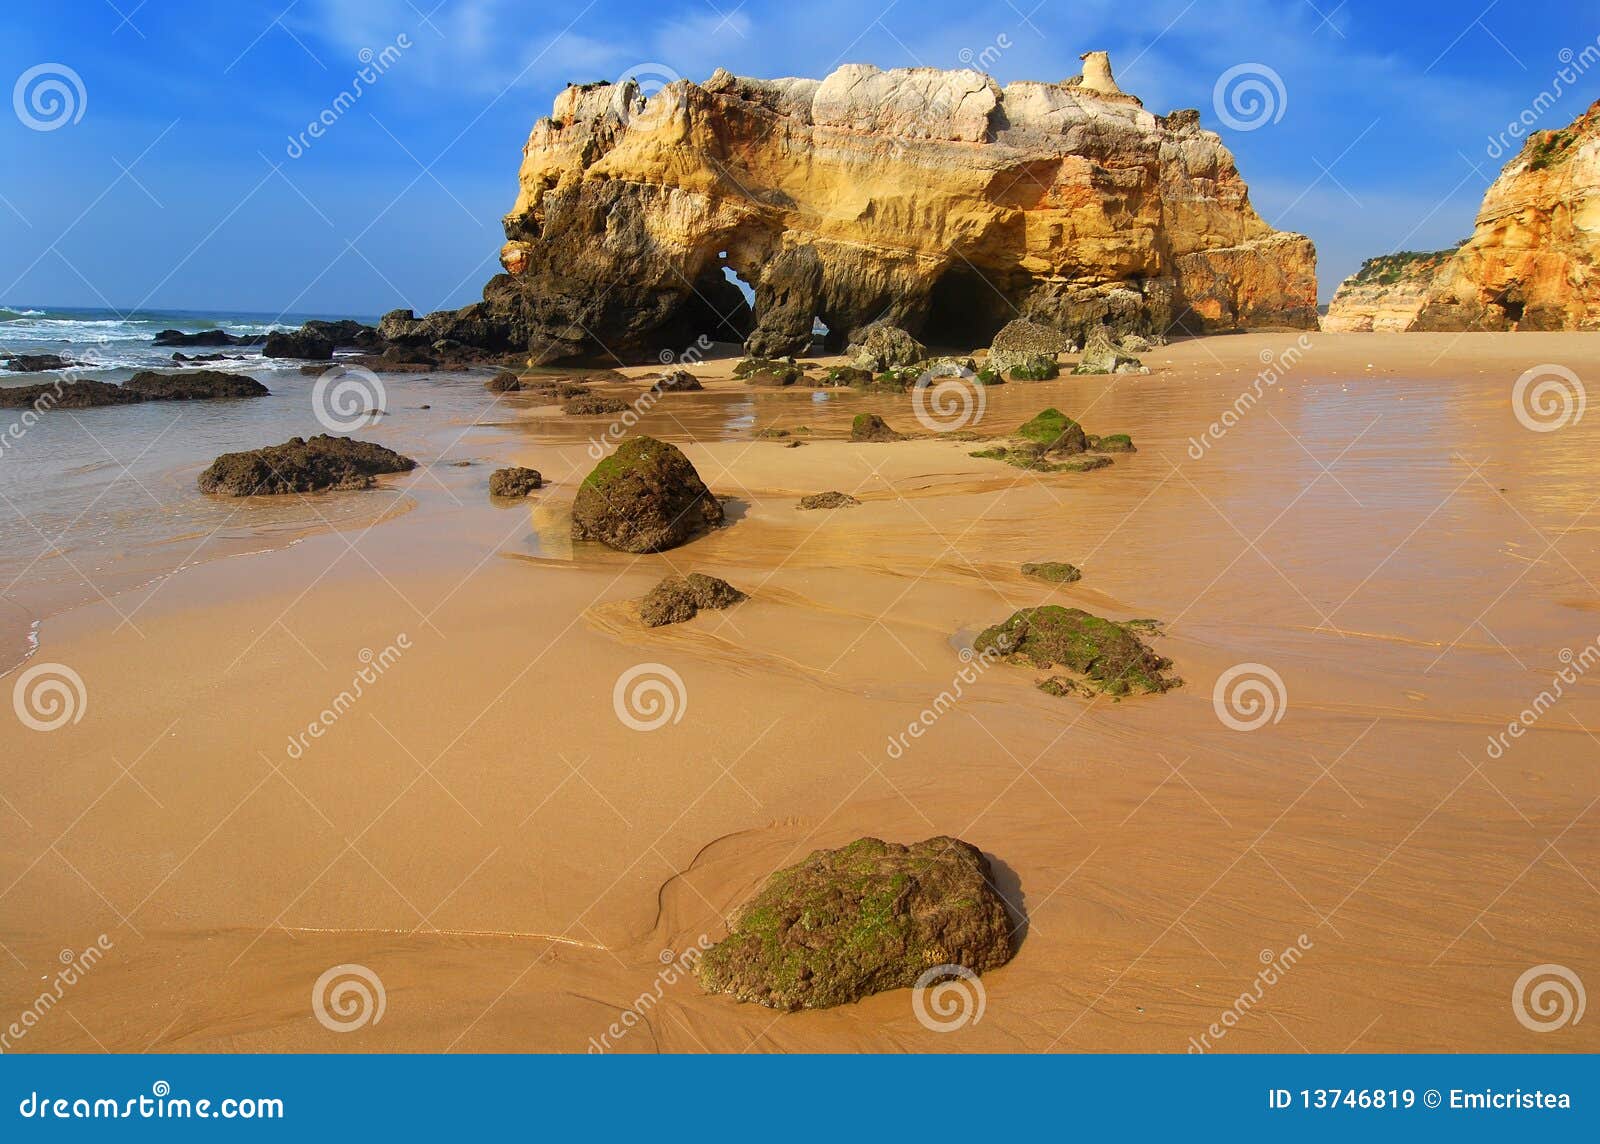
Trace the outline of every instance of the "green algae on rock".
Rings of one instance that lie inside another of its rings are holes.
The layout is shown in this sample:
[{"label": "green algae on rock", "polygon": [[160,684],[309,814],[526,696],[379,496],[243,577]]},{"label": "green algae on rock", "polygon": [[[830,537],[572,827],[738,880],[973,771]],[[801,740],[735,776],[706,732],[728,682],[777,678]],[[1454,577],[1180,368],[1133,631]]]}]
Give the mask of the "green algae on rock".
[{"label": "green algae on rock", "polygon": [[890,442],[903,440],[903,436],[890,428],[880,415],[868,413],[856,414],[852,422],[850,437],[851,442]]},{"label": "green algae on rock", "polygon": [[676,446],[644,435],[625,439],[611,455],[601,460],[580,485],[573,507],[573,539],[593,539],[619,550],[636,553],[654,552],[680,545],[699,532],[722,523],[724,515],[720,502],[710,493],[690,461]]},{"label": "green algae on rock", "polygon": [[1161,693],[1182,682],[1164,674],[1172,665],[1143,642],[1134,632],[1153,630],[1149,622],[1116,623],[1077,609],[1054,605],[1019,610],[1006,621],[982,631],[973,643],[977,652],[997,651],[1013,662],[1046,670],[1059,667],[1069,669],[1081,679],[1063,682],[1061,675],[1045,680],[1045,690],[1061,695],[1061,688],[1071,682],[1086,693],[1101,692],[1115,696],[1137,693]]},{"label": "green algae on rock", "polygon": [[1029,562],[1021,565],[1021,573],[1033,578],[1055,583],[1071,583],[1082,579],[1082,571],[1070,563],[1049,561],[1050,562]]},{"label": "green algae on rock", "polygon": [[1080,424],[1053,407],[1048,407],[1017,429],[1016,434],[1024,439],[1046,447],[1051,453],[1072,454],[1084,452],[1087,448],[1087,438]]},{"label": "green algae on rock", "polygon": [[776,871],[732,919],[728,936],[707,952],[695,968],[703,989],[786,1011],[841,1005],[881,991],[913,986],[928,969],[958,965],[979,973],[1004,965],[1012,955],[1012,925],[1003,901],[994,889],[988,861],[976,846],[942,835],[906,846],[867,837],[835,850],[817,850],[799,864]]}]

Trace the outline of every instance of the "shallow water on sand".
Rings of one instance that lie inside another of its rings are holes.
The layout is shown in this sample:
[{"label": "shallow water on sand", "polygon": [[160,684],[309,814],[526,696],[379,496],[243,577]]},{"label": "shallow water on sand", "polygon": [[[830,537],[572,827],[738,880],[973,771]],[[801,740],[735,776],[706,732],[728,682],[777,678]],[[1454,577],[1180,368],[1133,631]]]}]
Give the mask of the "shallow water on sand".
[{"label": "shallow water on sand", "polygon": [[[725,917],[774,868],[867,833],[904,841],[950,832],[983,848],[1020,925],[1016,959],[985,978],[984,1020],[946,1036],[918,1024],[904,990],[826,1012],[779,1015],[676,983],[616,1049],[1184,1050],[1231,1009],[1272,955],[1297,943],[1306,956],[1213,1046],[1224,1050],[1595,1049],[1592,1022],[1541,1035],[1514,1018],[1511,985],[1532,965],[1587,966],[1600,907],[1592,873],[1600,854],[1600,683],[1583,673],[1600,655],[1600,563],[1588,469],[1600,428],[1585,420],[1546,434],[1525,429],[1510,405],[1511,384],[1536,360],[1581,368],[1598,343],[1591,335],[1315,337],[1302,366],[1196,458],[1190,448],[1292,334],[1176,344],[1147,354],[1151,376],[1009,384],[985,392],[980,432],[1006,430],[1053,404],[1096,433],[1131,432],[1139,450],[1092,474],[1032,474],[968,457],[976,445],[933,434],[894,445],[845,442],[849,417],[869,410],[914,433],[910,397],[754,391],[707,368],[708,391],[665,397],[636,428],[680,443],[729,510],[730,525],[671,553],[635,558],[569,540],[567,511],[606,420],[570,418],[519,395],[492,403],[478,381],[397,380],[374,438],[416,455],[425,468],[351,500],[413,509],[364,533],[309,530],[293,548],[209,564],[46,620],[39,657],[72,665],[89,686],[89,716],[50,735],[0,725],[0,794],[17,825],[0,836],[0,998],[26,998],[59,949],[112,933],[117,950],[72,997],[73,1015],[29,1034],[41,1049],[584,1049],[656,982],[667,956],[724,933]],[[996,665],[941,703],[963,666],[961,635],[1045,601],[1165,622],[1155,645],[1187,683],[1175,692],[1117,702],[1045,696],[1025,669]],[[669,628],[643,629],[631,604],[668,571],[719,574],[752,595],[739,607]],[[389,989],[385,1021],[343,1038],[314,1021],[305,995],[327,967],[369,965]],[[676,718],[643,732],[621,720],[614,683],[640,664],[671,669]],[[400,633],[409,646],[357,705],[297,754],[289,744]],[[490,467],[531,463],[549,483],[525,504],[487,502]],[[1494,743],[1568,661],[1584,669],[1523,736]],[[1084,580],[1057,588],[1021,577],[1018,563],[1042,558],[1079,564]],[[148,474],[181,505],[203,456],[186,456]],[[1214,684],[1241,667],[1259,706],[1215,704]],[[859,508],[799,513],[800,494],[851,491]],[[754,436],[785,427],[804,447]]]}]

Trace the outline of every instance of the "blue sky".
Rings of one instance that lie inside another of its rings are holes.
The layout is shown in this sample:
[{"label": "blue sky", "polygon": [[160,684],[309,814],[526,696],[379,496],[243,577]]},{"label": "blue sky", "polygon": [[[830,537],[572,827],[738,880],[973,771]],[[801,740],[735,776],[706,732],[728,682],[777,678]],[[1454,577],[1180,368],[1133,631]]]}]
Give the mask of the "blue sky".
[{"label": "blue sky", "polygon": [[[1483,190],[1505,160],[1489,143],[1551,86],[1563,63],[1600,38],[1600,9],[1572,0],[1425,3],[1319,0],[901,0],[880,10],[880,0],[569,0],[562,4],[505,0],[58,0],[8,4],[0,14],[0,75],[9,86],[40,65],[66,65],[82,80],[81,111],[52,131],[32,130],[20,114],[0,114],[0,303],[374,314],[402,304],[421,311],[471,302],[496,266],[501,216],[512,204],[522,141],[565,82],[614,78],[640,65],[702,81],[719,65],[750,76],[822,75],[841,62],[958,67],[986,52],[999,81],[1073,76],[1081,51],[1109,49],[1120,83],[1156,112],[1194,106],[1234,151],[1263,217],[1316,239],[1323,299],[1368,255],[1446,245],[1468,233]],[[1212,101],[1219,76],[1240,64],[1265,65],[1282,78],[1281,115],[1249,131],[1224,125]],[[288,144],[346,87],[368,53],[399,44],[392,65],[326,133],[293,159]],[[1584,72],[1539,120],[1544,128],[1567,124],[1600,95],[1600,66]]]}]

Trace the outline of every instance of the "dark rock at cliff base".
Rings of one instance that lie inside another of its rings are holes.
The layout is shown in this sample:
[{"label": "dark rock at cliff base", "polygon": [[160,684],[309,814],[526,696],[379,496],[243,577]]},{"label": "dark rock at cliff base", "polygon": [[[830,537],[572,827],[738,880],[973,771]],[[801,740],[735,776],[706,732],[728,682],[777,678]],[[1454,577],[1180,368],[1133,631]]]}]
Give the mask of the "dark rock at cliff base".
[{"label": "dark rock at cliff base", "polygon": [[280,445],[220,455],[198,478],[201,491],[236,496],[280,494],[333,490],[367,489],[376,486],[375,476],[409,471],[415,468],[416,461],[374,443],[320,434],[309,439],[293,438]]},{"label": "dark rock at cliff base", "polygon": [[1006,323],[993,338],[985,366],[1000,375],[1035,358],[1045,357],[1054,362],[1058,354],[1074,352],[1076,347],[1070,336],[1053,327],[1026,319],[1019,318]]},{"label": "dark rock at cliff base", "polygon": [[705,388],[697,376],[685,369],[675,369],[662,374],[654,384],[654,388],[660,392],[686,392],[701,391]]},{"label": "dark rock at cliff base", "polygon": [[1079,362],[1072,371],[1077,375],[1094,374],[1131,373],[1146,374],[1150,371],[1136,358],[1121,351],[1113,341],[1109,330],[1104,325],[1097,325],[1091,329],[1085,343]]},{"label": "dark rock at cliff base", "polygon": [[190,333],[169,329],[154,334],[153,345],[171,347],[255,346],[265,343],[265,335],[234,335],[220,329],[207,330]]},{"label": "dark rock at cliff base", "polygon": [[855,367],[873,372],[915,365],[927,356],[927,348],[903,329],[885,322],[874,322],[853,331],[845,353]]},{"label": "dark rock at cliff base", "polygon": [[938,966],[960,966],[979,974],[1002,966],[1012,957],[1012,925],[1004,902],[994,888],[989,862],[977,848],[959,839],[941,836],[906,846],[865,837],[837,850],[818,850],[796,865],[775,872],[732,919],[728,936],[705,954],[695,969],[703,989],[785,1011],[836,1006],[887,990],[930,984],[923,975]]},{"label": "dark rock at cliff base", "polygon": [[41,409],[54,408],[78,409],[136,403],[144,399],[137,394],[129,392],[116,385],[93,380],[9,387],[0,387],[0,408],[21,408],[36,406]]},{"label": "dark rock at cliff base", "polygon": [[862,502],[850,495],[836,490],[803,496],[798,503],[797,509],[804,510],[830,509],[857,506]]},{"label": "dark rock at cliff base", "polygon": [[891,442],[903,440],[902,435],[891,429],[881,417],[875,414],[861,413],[853,419],[850,436],[851,442]]},{"label": "dark rock at cliff base", "polygon": [[55,354],[24,354],[4,358],[6,369],[15,372],[44,372],[71,369],[79,363]]},{"label": "dark rock at cliff base", "polygon": [[1017,611],[1007,621],[984,630],[973,643],[977,652],[995,651],[1009,658],[1012,662],[1046,670],[1060,666],[1080,675],[1082,689],[1120,696],[1134,692],[1159,694],[1175,686],[1180,682],[1165,675],[1172,662],[1154,652],[1136,635],[1137,628],[1150,626],[1113,622],[1075,608],[1050,605]]},{"label": "dark rock at cliff base", "polygon": [[682,544],[700,531],[720,524],[725,516],[720,502],[710,493],[692,464],[678,447],[644,435],[626,439],[612,455],[602,460],[581,484],[573,506],[572,536],[576,539],[596,540],[618,550],[636,553],[661,551]]},{"label": "dark rock at cliff base", "polygon": [[503,498],[523,498],[542,487],[542,475],[536,470],[525,467],[509,467],[496,470],[490,475],[489,490],[491,496]]},{"label": "dark rock at cliff base", "polygon": [[1080,580],[1082,576],[1081,570],[1069,563],[1049,561],[1024,563],[1020,569],[1024,575],[1051,583],[1071,583]]},{"label": "dark rock at cliff base", "polygon": [[640,617],[645,626],[654,627],[683,622],[693,618],[701,609],[720,610],[747,599],[747,595],[722,579],[692,572],[685,578],[669,576],[656,585],[640,603]]},{"label": "dark rock at cliff base", "polygon": [[331,340],[318,334],[302,330],[298,331],[275,331],[268,335],[262,351],[264,356],[277,358],[322,361],[331,360],[335,344]]},{"label": "dark rock at cliff base", "polygon": [[202,369],[180,373],[166,373],[155,371],[140,371],[123,384],[123,389],[146,400],[197,400],[267,396],[270,392],[263,384],[248,376],[213,370]]},{"label": "dark rock at cliff base", "polygon": [[319,337],[332,342],[335,347],[352,348],[381,353],[388,344],[377,329],[349,319],[335,321],[307,320],[300,329],[303,334]]}]

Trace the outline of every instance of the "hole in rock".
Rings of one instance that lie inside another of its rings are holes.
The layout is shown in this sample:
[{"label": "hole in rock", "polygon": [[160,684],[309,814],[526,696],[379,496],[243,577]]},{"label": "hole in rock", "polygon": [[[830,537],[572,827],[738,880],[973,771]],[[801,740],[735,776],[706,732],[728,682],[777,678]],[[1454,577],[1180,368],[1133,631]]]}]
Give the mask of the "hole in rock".
[{"label": "hole in rock", "polygon": [[997,287],[965,264],[949,267],[936,282],[931,293],[923,340],[928,344],[968,352],[988,345],[998,331],[1016,313]]}]

